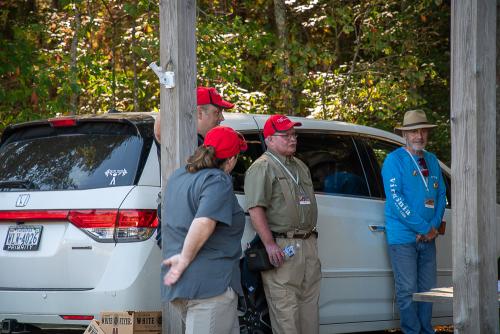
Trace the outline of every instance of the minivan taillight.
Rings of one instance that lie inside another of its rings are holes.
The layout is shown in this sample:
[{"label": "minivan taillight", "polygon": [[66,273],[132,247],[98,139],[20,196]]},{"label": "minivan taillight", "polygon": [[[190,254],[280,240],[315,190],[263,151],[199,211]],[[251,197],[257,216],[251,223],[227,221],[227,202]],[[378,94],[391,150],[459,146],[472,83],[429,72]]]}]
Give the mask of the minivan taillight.
[{"label": "minivan taillight", "polygon": [[101,242],[130,242],[146,240],[151,237],[158,225],[157,215],[155,209],[129,209],[121,210],[91,209],[89,210],[37,210],[15,211],[0,211],[0,221],[15,222],[58,221],[68,221],[83,231],[96,241]]},{"label": "minivan taillight", "polygon": [[0,221],[24,222],[39,221],[54,221],[66,220],[68,215],[69,210],[27,210],[25,211],[0,211]]},{"label": "minivan taillight", "polygon": [[130,242],[147,240],[154,232],[158,223],[156,217],[156,210],[151,210],[147,209],[137,210],[127,209],[129,210],[71,210],[68,216],[68,220],[86,233],[95,240],[101,242]]}]

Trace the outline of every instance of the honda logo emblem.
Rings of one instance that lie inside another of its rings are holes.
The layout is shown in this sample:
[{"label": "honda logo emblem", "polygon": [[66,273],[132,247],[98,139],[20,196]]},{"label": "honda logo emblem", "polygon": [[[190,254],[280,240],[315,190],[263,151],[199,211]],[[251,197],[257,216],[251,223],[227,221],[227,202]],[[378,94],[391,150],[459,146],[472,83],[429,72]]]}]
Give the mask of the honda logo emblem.
[{"label": "honda logo emblem", "polygon": [[28,203],[30,196],[29,194],[21,194],[17,199],[16,203],[16,207],[25,207]]}]

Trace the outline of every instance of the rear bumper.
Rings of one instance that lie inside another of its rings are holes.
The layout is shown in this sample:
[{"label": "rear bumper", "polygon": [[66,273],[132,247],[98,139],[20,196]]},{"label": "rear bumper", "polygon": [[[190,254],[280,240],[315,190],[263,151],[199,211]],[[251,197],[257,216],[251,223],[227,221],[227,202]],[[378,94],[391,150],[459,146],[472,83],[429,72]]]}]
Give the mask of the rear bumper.
[{"label": "rear bumper", "polygon": [[142,251],[150,256],[129,256],[127,261],[120,255],[121,261],[111,261],[114,265],[109,267],[96,288],[84,291],[60,290],[56,291],[32,290],[28,291],[12,290],[0,290],[0,321],[6,319],[14,319],[21,323],[33,324],[39,327],[67,327],[87,325],[91,321],[85,320],[64,320],[60,315],[77,315],[92,316],[96,319],[100,319],[100,311],[121,311],[128,310],[157,311],[161,310],[160,286],[161,288],[160,271],[161,256],[159,250],[151,240],[153,248],[147,247]]},{"label": "rear bumper", "polygon": [[29,323],[42,327],[53,325],[88,325],[89,320],[64,320],[60,315],[79,315],[92,316],[96,319],[100,318],[99,313],[103,311],[137,310],[152,311],[161,310],[159,288],[160,280],[158,275],[156,281],[158,285],[157,289],[149,284],[141,284],[133,285],[128,289],[120,291],[97,291],[93,290],[73,292],[64,291],[50,292],[38,291],[34,292],[0,291],[0,320],[9,319],[14,319],[21,323]]}]

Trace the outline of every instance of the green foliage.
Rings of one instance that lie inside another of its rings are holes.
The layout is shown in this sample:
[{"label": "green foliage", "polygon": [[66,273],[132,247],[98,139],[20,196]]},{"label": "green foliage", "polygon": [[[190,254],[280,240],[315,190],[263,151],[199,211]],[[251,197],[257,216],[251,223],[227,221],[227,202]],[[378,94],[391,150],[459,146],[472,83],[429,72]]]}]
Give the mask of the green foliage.
[{"label": "green foliage", "polygon": [[[450,1],[424,0],[420,1],[398,0],[286,0],[286,24],[283,28],[276,23],[273,0],[197,0],[197,58],[198,84],[215,86],[226,96],[237,103],[236,112],[282,113],[348,121],[390,130],[401,121],[405,110],[417,107],[425,109],[430,119],[440,125],[433,135],[432,149],[444,160],[450,160],[449,109],[449,43]],[[98,113],[113,108],[125,111],[147,111],[159,109],[159,86],[155,75],[147,66],[150,62],[159,60],[159,3],[148,0],[123,1],[38,0],[34,1],[6,1],[7,5],[0,9],[0,131],[10,123],[72,113],[72,98],[76,97],[77,113]],[[77,42],[76,54],[71,52],[72,42]],[[286,40],[280,37],[280,30],[285,32]]]}]

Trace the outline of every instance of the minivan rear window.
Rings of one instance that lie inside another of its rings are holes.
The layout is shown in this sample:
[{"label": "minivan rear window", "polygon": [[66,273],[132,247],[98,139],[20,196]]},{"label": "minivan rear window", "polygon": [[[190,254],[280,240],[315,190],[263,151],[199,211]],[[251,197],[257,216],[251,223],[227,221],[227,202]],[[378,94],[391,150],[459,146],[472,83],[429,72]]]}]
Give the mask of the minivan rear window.
[{"label": "minivan rear window", "polygon": [[83,132],[76,127],[72,129],[62,129],[58,131],[49,128],[48,132],[38,128],[31,131],[22,130],[8,138],[0,148],[0,191],[13,191],[36,190],[44,191],[57,190],[77,190],[132,185],[135,179],[143,145],[143,138],[130,131],[116,131],[104,132],[100,125],[95,126],[96,131],[89,131],[88,124]]}]

